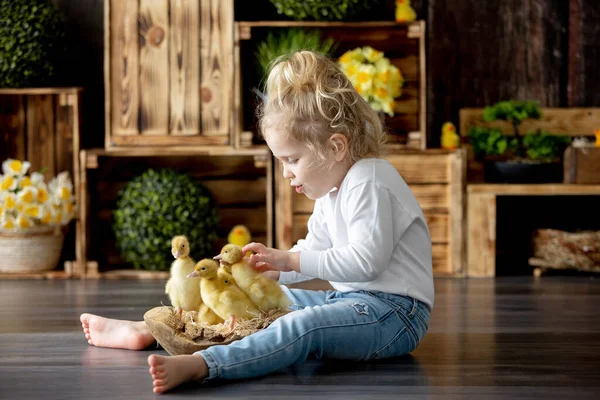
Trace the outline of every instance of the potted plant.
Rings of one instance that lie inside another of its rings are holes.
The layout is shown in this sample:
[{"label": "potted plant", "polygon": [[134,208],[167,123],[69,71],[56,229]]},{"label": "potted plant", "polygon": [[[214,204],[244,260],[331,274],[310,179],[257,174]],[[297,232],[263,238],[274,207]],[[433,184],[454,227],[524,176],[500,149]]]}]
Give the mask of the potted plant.
[{"label": "potted plant", "polygon": [[75,205],[72,183],[68,172],[63,172],[52,178],[47,185],[41,172],[34,172],[28,175],[31,164],[26,161],[8,159],[2,163],[2,174],[0,174],[0,260],[0,272],[26,273],[47,271],[55,268],[60,258],[64,237],[64,227],[73,219]]},{"label": "potted plant", "polygon": [[272,4],[276,7],[278,14],[283,15],[297,21],[307,20],[324,21],[346,21],[351,20],[378,4],[382,0],[270,0]]},{"label": "potted plant", "polygon": [[483,119],[487,122],[502,120],[509,122],[513,128],[514,137],[507,137],[498,129],[478,126],[470,128],[469,137],[476,159],[483,162],[485,179],[488,182],[519,183],[533,183],[562,182],[562,155],[570,143],[570,137],[566,135],[558,135],[543,131],[531,132],[524,135],[520,132],[519,127],[522,122],[529,118],[540,119],[541,111],[537,102],[529,101],[517,101],[511,100],[497,103],[490,107],[485,107]]}]

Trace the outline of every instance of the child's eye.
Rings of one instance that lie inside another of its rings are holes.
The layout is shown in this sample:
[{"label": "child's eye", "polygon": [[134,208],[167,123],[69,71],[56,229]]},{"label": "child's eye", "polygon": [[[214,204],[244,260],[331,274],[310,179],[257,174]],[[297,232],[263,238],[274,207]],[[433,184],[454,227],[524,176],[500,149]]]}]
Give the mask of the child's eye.
[{"label": "child's eye", "polygon": [[296,164],[298,161],[297,157],[296,159],[289,159],[288,162],[290,164]]}]

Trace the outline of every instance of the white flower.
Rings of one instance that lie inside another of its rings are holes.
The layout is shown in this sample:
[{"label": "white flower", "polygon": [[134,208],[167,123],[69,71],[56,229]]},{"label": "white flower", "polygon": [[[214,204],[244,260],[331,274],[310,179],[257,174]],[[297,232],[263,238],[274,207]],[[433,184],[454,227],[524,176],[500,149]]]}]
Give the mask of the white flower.
[{"label": "white flower", "polygon": [[16,229],[21,230],[25,230],[34,226],[34,221],[29,217],[23,213],[19,213],[16,218],[16,223],[15,225]]},{"label": "white flower", "polygon": [[18,188],[18,181],[13,175],[9,174],[4,174],[6,175],[0,175],[0,191],[12,191]]},{"label": "white flower", "polygon": [[23,203],[30,204],[35,203],[37,200],[38,190],[36,187],[32,186],[28,186],[24,188],[17,194],[19,198]]},{"label": "white flower", "polygon": [[4,174],[19,177],[25,175],[28,171],[31,165],[31,163],[27,161],[22,162],[18,160],[12,159],[6,159],[2,164],[2,169]]},{"label": "white flower", "polygon": [[43,216],[44,211],[44,207],[42,205],[36,204],[29,204],[31,205],[26,205],[23,209],[23,214],[31,218],[41,219]]},{"label": "white flower", "polygon": [[11,215],[5,212],[0,219],[0,228],[10,230],[14,230],[16,227],[16,222],[15,218]]},{"label": "white flower", "polygon": [[45,204],[49,200],[50,196],[48,189],[45,183],[41,183],[36,186],[37,190],[37,202],[41,204]]},{"label": "white flower", "polygon": [[13,193],[4,193],[1,198],[1,202],[2,206],[5,210],[13,210],[17,208],[18,200],[17,196]]}]

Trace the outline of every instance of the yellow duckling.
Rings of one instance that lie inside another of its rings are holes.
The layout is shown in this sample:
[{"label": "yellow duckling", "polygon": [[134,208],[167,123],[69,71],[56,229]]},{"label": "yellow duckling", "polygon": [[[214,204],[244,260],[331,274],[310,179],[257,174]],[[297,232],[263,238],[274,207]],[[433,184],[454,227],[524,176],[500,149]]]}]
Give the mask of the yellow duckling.
[{"label": "yellow duckling", "polygon": [[456,128],[452,122],[445,122],[442,126],[441,143],[441,147],[445,149],[449,149],[453,150],[457,148],[460,144],[460,137],[456,132]]},{"label": "yellow duckling", "polygon": [[594,132],[596,140],[595,141],[595,147],[600,147],[600,129],[596,130]]},{"label": "yellow duckling", "polygon": [[416,13],[410,4],[410,0],[396,0],[396,9],[395,16],[396,22],[411,22],[416,20]]},{"label": "yellow duckling", "polygon": [[230,328],[232,331],[235,324],[236,318],[251,319],[260,315],[260,311],[244,293],[225,275],[218,274],[219,265],[216,261],[209,259],[204,259],[196,264],[194,271],[187,276],[191,278],[196,277],[201,277],[200,288],[202,299],[207,306],[215,312],[218,316],[224,320],[231,319]]},{"label": "yellow duckling", "polygon": [[251,236],[250,232],[246,226],[242,225],[235,225],[232,229],[228,235],[227,239],[229,244],[234,244],[241,247],[245,246],[251,242]]},{"label": "yellow duckling", "polygon": [[172,245],[171,252],[176,260],[172,263],[170,271],[170,278],[166,284],[165,292],[169,297],[172,304],[181,317],[182,311],[197,311],[202,301],[200,294],[199,279],[187,279],[186,276],[194,271],[195,261],[189,257],[190,250],[188,239],[184,236],[175,236],[172,240]]},{"label": "yellow duckling", "polygon": [[236,283],[239,287],[252,301],[258,308],[264,312],[277,308],[286,309],[291,303],[277,282],[268,278],[261,273],[257,271],[248,264],[247,260],[243,258],[242,249],[238,246],[232,244],[228,244],[222,248],[221,254],[215,257],[221,262],[223,268],[227,271],[231,273]]}]

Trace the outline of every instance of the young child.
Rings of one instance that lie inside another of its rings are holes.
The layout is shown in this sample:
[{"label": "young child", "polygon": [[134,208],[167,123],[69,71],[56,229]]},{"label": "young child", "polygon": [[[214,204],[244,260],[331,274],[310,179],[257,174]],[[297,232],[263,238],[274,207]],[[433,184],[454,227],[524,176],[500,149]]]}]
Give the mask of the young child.
[{"label": "young child", "polygon": [[[319,54],[304,51],[276,60],[267,80],[267,98],[260,112],[260,129],[271,151],[282,164],[284,176],[297,191],[316,201],[314,211],[308,222],[309,234],[289,251],[268,248],[257,242],[244,247],[243,252],[254,251],[249,263],[283,283],[319,278],[329,281],[335,290],[325,292],[283,288],[292,301],[293,312],[281,317],[267,328],[226,346],[217,345],[191,355],[168,357],[152,355],[148,359],[156,393],[162,393],[188,380],[238,379],[264,375],[303,361],[309,357],[357,360],[379,359],[407,354],[415,349],[427,330],[434,299],[431,241],[423,213],[410,189],[392,165],[378,156],[385,136],[378,116],[357,92],[335,62]],[[83,314],[82,323],[90,344],[142,349],[154,341],[142,322],[116,321]],[[107,339],[108,331],[121,332],[125,337]]]}]

